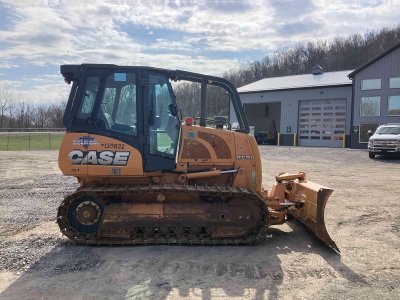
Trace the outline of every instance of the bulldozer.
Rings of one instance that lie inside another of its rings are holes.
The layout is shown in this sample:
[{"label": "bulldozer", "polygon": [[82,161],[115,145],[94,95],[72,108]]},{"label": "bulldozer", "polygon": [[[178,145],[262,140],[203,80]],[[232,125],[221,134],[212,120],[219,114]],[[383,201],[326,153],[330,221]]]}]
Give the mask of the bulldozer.
[{"label": "bulldozer", "polygon": [[[256,140],[249,132],[249,128],[239,95],[234,85],[223,78],[184,71],[144,67],[122,66],[106,64],[83,64],[79,65],[61,65],[60,70],[66,83],[72,85],[63,121],[67,131],[59,152],[59,167],[64,175],[76,177],[80,186],[76,191],[66,196],[58,209],[57,221],[62,233],[71,240],[78,243],[99,245],[144,244],[188,244],[213,245],[250,244],[265,237],[269,226],[280,224],[295,219],[307,226],[318,238],[337,251],[338,247],[328,234],[324,220],[325,205],[333,190],[307,180],[305,173],[292,174],[282,173],[278,175],[270,193],[262,188],[262,171],[261,158]],[[201,109],[199,118],[183,120],[174,95],[172,85],[174,81],[198,82],[201,86]],[[236,115],[239,127],[232,129],[226,117],[206,118],[207,86],[217,86],[225,90]]]}]

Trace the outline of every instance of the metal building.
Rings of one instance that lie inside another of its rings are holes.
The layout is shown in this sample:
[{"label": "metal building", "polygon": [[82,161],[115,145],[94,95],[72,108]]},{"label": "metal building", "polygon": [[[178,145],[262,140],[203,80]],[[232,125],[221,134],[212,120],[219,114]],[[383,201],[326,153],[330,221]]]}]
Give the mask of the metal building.
[{"label": "metal building", "polygon": [[[344,135],[347,147],[349,143],[351,125],[352,91],[352,82],[347,76],[351,71],[328,72],[324,73],[321,67],[317,65],[312,69],[312,74],[267,78],[242,87],[238,89],[242,103],[243,103],[249,126],[254,126],[254,134],[263,131],[274,132],[275,130],[280,133],[280,145],[286,145],[313,146],[338,147],[343,147]],[[236,122],[235,114],[231,105],[229,118],[232,125]]]},{"label": "metal building", "polygon": [[348,75],[353,81],[353,117],[351,135],[351,148],[367,148],[369,136],[367,134],[368,130],[374,132],[379,125],[390,123],[400,123],[400,43],[397,44],[358,68]]}]

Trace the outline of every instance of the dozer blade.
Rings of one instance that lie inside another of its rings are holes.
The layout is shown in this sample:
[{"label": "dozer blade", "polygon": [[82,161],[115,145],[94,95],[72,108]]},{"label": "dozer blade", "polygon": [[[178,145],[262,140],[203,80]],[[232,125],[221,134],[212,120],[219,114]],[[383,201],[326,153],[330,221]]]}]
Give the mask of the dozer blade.
[{"label": "dozer blade", "polygon": [[324,216],[325,207],[328,199],[332,193],[333,190],[312,182],[298,182],[297,180],[292,182],[292,194],[293,200],[299,200],[304,203],[303,206],[295,211],[288,211],[289,214],[302,223],[315,233],[315,235],[328,245],[340,253],[339,249],[328,233],[325,225]]}]

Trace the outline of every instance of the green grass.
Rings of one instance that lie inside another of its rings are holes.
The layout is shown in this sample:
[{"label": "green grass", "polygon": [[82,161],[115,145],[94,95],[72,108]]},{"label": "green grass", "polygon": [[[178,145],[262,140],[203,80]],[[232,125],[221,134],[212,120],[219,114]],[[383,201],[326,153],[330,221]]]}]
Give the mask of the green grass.
[{"label": "green grass", "polygon": [[[62,141],[66,134],[32,133],[16,134],[4,135],[0,135],[0,151],[4,151],[9,150],[9,151],[28,150],[59,150]],[[49,145],[49,137],[50,139],[50,148]]]},{"label": "green grass", "polygon": [[171,138],[169,137],[167,133],[159,133],[158,136],[158,147],[170,147],[172,142]]},{"label": "green grass", "polygon": [[[0,135],[0,151],[4,151],[33,150],[49,150],[49,135],[50,137],[50,150],[60,150],[61,143],[65,136],[65,134],[41,133],[30,133],[16,134],[11,133],[10,135]],[[158,133],[158,147],[170,147],[172,142],[169,136],[165,133]]]}]

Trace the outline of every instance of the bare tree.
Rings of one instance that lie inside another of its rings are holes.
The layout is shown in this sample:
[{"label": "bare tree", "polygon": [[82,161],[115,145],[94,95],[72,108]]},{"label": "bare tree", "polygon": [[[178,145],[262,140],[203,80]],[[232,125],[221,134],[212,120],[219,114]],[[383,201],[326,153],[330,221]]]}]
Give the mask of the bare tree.
[{"label": "bare tree", "polygon": [[11,106],[13,102],[14,96],[13,91],[10,89],[3,87],[0,86],[0,127],[3,128],[5,124],[4,122],[6,115],[7,111]]},{"label": "bare tree", "polygon": [[[400,41],[400,25],[394,25],[390,27],[385,27],[378,31],[368,31],[363,34],[354,34],[347,37],[336,37],[330,40],[323,39],[303,44],[299,44],[290,49],[282,50],[267,56],[259,61],[253,61],[239,68],[228,70],[223,74],[224,78],[232,82],[237,88],[265,78],[303,74],[309,74],[314,66],[318,64],[323,68],[325,72],[355,69]],[[0,88],[0,127],[8,126],[21,127],[51,127],[58,128],[63,127],[63,116],[67,101],[67,95],[60,95],[55,103],[36,105],[28,104],[16,93],[4,88]],[[176,99],[184,117],[189,116],[195,118],[200,116],[200,83],[179,83],[174,89]],[[208,118],[218,115],[227,116],[229,104],[228,98],[224,90],[210,85],[207,89],[207,109],[206,114]],[[365,114],[373,114],[376,110],[375,104],[365,102]],[[113,95],[109,94],[110,100]]]},{"label": "bare tree", "polygon": [[377,99],[379,100],[368,98],[363,98],[361,104],[361,115],[364,116],[379,116],[380,110],[380,98]]},{"label": "bare tree", "polygon": [[[354,34],[347,37],[336,37],[330,40],[319,40],[305,44],[307,45],[299,44],[293,48],[280,51],[269,55],[260,61],[253,61],[239,68],[229,70],[222,76],[232,82],[237,88],[246,85],[264,78],[303,74],[309,74],[314,66],[318,63],[326,72],[355,69],[400,41],[400,25],[394,25],[390,27],[385,27],[378,31],[368,31],[364,34]],[[195,117],[199,116],[200,104],[200,88],[198,84],[185,84],[179,84],[175,91],[177,101],[185,115]],[[210,86],[207,91],[207,115],[209,118],[216,115],[226,115],[228,111],[228,100],[225,94]],[[365,108],[374,111],[373,103]]]}]

